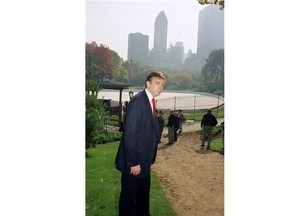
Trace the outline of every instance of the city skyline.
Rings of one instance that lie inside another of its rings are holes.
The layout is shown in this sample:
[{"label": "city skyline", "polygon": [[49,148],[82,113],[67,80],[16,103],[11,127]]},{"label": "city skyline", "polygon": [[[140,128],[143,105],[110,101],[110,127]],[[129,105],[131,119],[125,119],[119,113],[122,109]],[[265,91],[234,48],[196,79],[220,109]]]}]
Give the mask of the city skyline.
[{"label": "city skyline", "polygon": [[128,44],[128,35],[131,33],[141,33],[149,36],[149,46],[150,52],[153,47],[154,39],[154,25],[157,15],[163,10],[167,16],[168,22],[167,49],[171,44],[175,45],[178,40],[184,43],[185,51],[186,54],[190,48],[194,54],[197,50],[198,23],[199,11],[206,7],[201,5],[196,1],[159,1],[155,2],[149,1],[142,2],[136,1],[97,1],[86,0],[86,42],[96,41],[97,44],[102,44],[106,45],[111,49],[117,52],[122,59],[127,60]]}]

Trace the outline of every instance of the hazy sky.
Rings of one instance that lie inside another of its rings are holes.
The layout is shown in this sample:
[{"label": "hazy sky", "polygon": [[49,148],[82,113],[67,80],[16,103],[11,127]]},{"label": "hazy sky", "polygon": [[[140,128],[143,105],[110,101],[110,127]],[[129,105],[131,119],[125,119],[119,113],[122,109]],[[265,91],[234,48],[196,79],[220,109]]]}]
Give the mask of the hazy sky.
[{"label": "hazy sky", "polygon": [[167,48],[170,46],[170,42],[174,43],[177,41],[183,41],[186,53],[190,48],[194,54],[197,50],[197,41],[198,19],[199,11],[206,7],[199,4],[196,0],[175,1],[143,1],[137,0],[129,1],[117,0],[119,1],[90,0],[86,0],[86,42],[96,41],[97,44],[103,44],[109,46],[109,48],[117,52],[123,59],[127,60],[128,40],[128,34],[138,32],[149,36],[149,49],[153,49],[154,35],[154,23],[157,16],[162,10],[164,10],[168,20],[168,25]]}]

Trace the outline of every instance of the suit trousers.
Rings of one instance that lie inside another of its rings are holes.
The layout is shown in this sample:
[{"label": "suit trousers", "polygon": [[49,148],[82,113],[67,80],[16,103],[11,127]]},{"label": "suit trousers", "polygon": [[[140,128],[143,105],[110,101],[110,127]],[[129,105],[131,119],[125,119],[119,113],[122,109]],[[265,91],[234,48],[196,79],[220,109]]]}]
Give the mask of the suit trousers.
[{"label": "suit trousers", "polygon": [[169,144],[173,144],[175,140],[175,133],[174,126],[170,127],[168,127],[168,142]]},{"label": "suit trousers", "polygon": [[121,190],[119,204],[119,216],[149,216],[149,208],[150,182],[150,173],[146,176],[142,178],[136,176],[131,174],[123,173],[122,171],[121,184]]}]

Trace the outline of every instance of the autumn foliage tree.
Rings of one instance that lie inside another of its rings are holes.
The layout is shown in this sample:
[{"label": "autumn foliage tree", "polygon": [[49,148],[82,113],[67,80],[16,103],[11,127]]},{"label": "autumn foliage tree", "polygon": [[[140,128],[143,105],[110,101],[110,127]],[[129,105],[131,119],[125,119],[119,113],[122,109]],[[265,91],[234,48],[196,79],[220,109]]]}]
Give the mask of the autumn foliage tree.
[{"label": "autumn foliage tree", "polygon": [[86,80],[91,79],[103,82],[104,79],[108,79],[111,78],[112,72],[112,54],[111,50],[107,47],[103,45],[98,45],[94,43],[86,43]]},{"label": "autumn foliage tree", "polygon": [[97,46],[99,45],[86,43],[86,106],[86,125],[85,129],[86,133],[86,149],[93,147],[97,144],[102,142],[105,131],[105,127],[107,123],[108,119],[106,111],[104,106],[102,102],[97,99],[97,94],[100,89],[99,81],[111,78],[112,72],[112,54],[111,50],[103,45]]}]

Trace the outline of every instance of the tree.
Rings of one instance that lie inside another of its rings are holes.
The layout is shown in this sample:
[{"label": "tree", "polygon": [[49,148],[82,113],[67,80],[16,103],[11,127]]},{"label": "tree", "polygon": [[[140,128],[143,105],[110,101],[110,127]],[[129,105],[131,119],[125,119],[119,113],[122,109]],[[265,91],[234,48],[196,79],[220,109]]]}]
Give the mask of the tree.
[{"label": "tree", "polygon": [[129,72],[129,82],[130,80],[133,85],[138,85],[143,86],[143,85],[148,73],[148,71],[155,69],[156,70],[155,66],[143,64],[138,62],[126,61],[121,65]]},{"label": "tree", "polygon": [[128,72],[123,66],[119,65],[114,71],[113,69],[113,81],[114,81],[122,83],[127,83],[127,82],[129,79]]},{"label": "tree", "polygon": [[186,71],[181,71],[173,74],[169,80],[170,85],[176,86],[178,90],[179,89],[183,89],[182,90],[186,89],[190,89],[191,88],[192,80],[192,74]]},{"label": "tree", "polygon": [[215,4],[216,6],[216,4],[220,5],[219,9],[223,10],[224,8],[224,0],[196,0],[200,3],[199,4],[203,5],[206,4]]},{"label": "tree", "polygon": [[126,68],[122,66],[120,57],[119,56],[117,52],[113,51],[111,51],[112,53],[112,80],[117,82],[126,83],[129,79],[128,72]]},{"label": "tree", "polygon": [[201,72],[203,80],[204,88],[204,90],[209,91],[207,92],[215,93],[215,91],[219,91],[223,92],[224,90],[224,49],[221,49],[217,50],[212,50],[210,54],[209,53],[209,57],[206,62],[206,63],[203,67]]},{"label": "tree", "polygon": [[88,44],[90,43],[86,43],[86,79],[91,79],[101,81],[103,82],[104,79],[108,79],[111,78],[112,72],[112,54],[111,50],[107,47],[101,44],[100,46],[94,43]]}]

